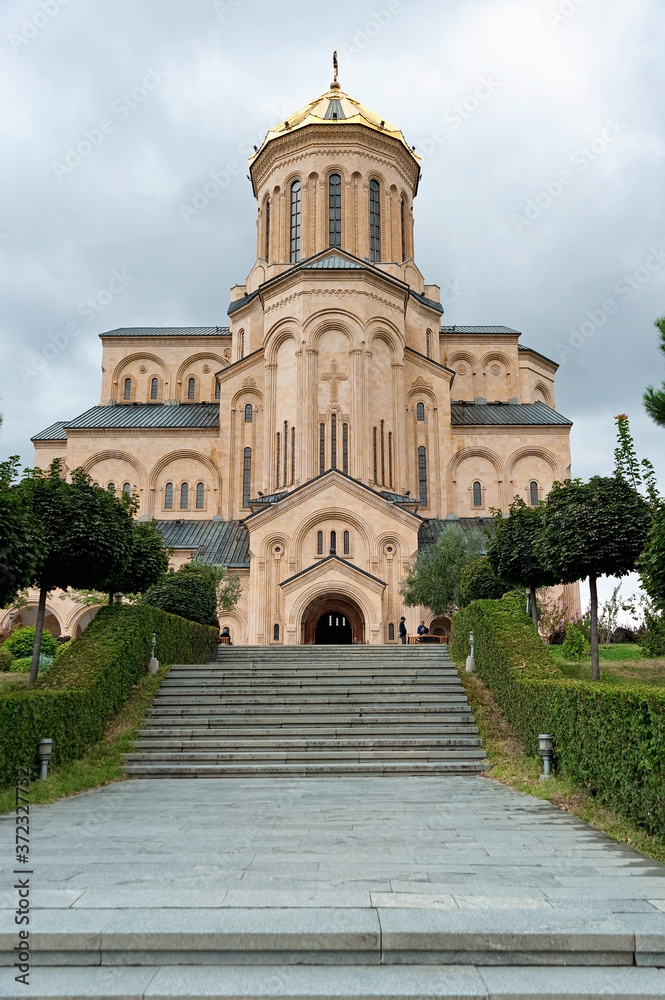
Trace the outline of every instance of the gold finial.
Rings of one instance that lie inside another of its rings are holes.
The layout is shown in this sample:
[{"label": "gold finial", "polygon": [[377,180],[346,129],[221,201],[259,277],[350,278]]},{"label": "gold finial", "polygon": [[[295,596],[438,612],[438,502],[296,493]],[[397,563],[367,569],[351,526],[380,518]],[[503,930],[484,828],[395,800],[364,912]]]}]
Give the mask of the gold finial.
[{"label": "gold finial", "polygon": [[333,62],[334,78],[331,84],[331,89],[336,90],[340,89],[340,85],[338,81],[338,64],[337,51],[334,51],[333,56]]}]

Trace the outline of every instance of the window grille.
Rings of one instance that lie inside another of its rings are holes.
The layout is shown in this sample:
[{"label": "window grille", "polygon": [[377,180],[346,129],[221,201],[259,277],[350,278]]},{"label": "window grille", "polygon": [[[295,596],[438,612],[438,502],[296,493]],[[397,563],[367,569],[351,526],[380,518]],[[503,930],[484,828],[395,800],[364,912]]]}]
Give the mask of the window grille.
[{"label": "window grille", "polygon": [[341,247],[341,178],[339,174],[332,174],[329,179],[329,245],[333,247]]},{"label": "window grille", "polygon": [[482,487],[480,482],[477,481],[473,483],[473,503],[474,507],[482,507]]},{"label": "window grille", "polygon": [[318,530],[317,537],[317,555],[323,555],[323,532]]},{"label": "window grille", "polygon": [[131,487],[129,482],[125,482],[127,483],[124,483],[122,489],[123,489],[123,493],[129,495],[131,491]]},{"label": "window grille", "polygon": [[388,627],[388,636],[389,640],[394,640],[395,638],[395,628],[394,623],[390,623]]},{"label": "window grille", "polygon": [[276,487],[279,488],[280,486],[281,458],[281,436],[280,432],[277,432],[276,437]]},{"label": "window grille", "polygon": [[130,400],[132,395],[132,382],[131,378],[126,378],[124,384],[124,400]]},{"label": "window grille", "polygon": [[245,407],[245,423],[251,423],[253,419],[253,410],[252,405],[248,403]]},{"label": "window grille", "polygon": [[266,262],[269,262],[270,246],[270,201],[269,197],[266,201],[265,216],[265,258]]},{"label": "window grille", "polygon": [[349,467],[349,431],[348,424],[344,422],[342,430],[343,467],[343,472],[348,475]]},{"label": "window grille", "polygon": [[180,509],[187,509],[189,502],[189,488],[187,483],[182,483],[180,491]]},{"label": "window grille", "polygon": [[167,483],[165,487],[165,498],[164,505],[165,509],[172,509],[173,505],[173,483]]},{"label": "window grille", "polygon": [[331,554],[336,554],[336,548],[337,540],[336,531],[331,531],[330,536],[330,550]]},{"label": "window grille", "polygon": [[274,641],[279,641],[280,637],[280,628],[279,624],[275,623],[274,626],[273,631],[273,635]]},{"label": "window grille", "polygon": [[530,483],[530,500],[531,506],[538,506],[539,502],[539,493],[538,484],[535,480]]},{"label": "window grille", "polygon": [[325,424],[321,422],[319,429],[319,464],[320,474],[325,473]]},{"label": "window grille", "polygon": [[388,458],[389,480],[389,485],[391,489],[393,486],[393,437],[392,432],[389,432],[388,437]]},{"label": "window grille", "polygon": [[331,416],[331,467],[336,470],[337,464],[337,416],[334,412]]},{"label": "window grille", "polygon": [[373,429],[373,478],[375,483],[379,482],[378,481],[377,446],[377,429],[375,426]]},{"label": "window grille", "polygon": [[243,508],[249,507],[249,503],[251,496],[251,448],[248,447],[244,449],[243,478]]},{"label": "window grille", "polygon": [[204,505],[204,501],[205,491],[204,483],[201,482],[197,484],[196,495],[196,509],[203,509]]},{"label": "window grille", "polygon": [[188,399],[193,400],[196,396],[196,381],[194,377],[188,379]]},{"label": "window grille", "polygon": [[158,378],[153,378],[151,381],[151,399],[155,400],[158,399],[159,389],[159,382]]},{"label": "window grille", "polygon": [[380,206],[380,186],[377,180],[370,180],[370,259],[373,261],[381,261],[381,229]]},{"label": "window grille", "polygon": [[406,224],[405,201],[403,197],[400,202],[400,214],[401,236],[401,243],[402,261],[406,260],[407,255],[406,244]]},{"label": "window grille", "polygon": [[301,182],[297,179],[291,186],[291,211],[290,234],[290,261],[293,263],[300,261],[301,221]]},{"label": "window grille", "polygon": [[291,484],[293,485],[295,481],[295,459],[296,437],[296,433],[295,428],[292,428],[291,435]]},{"label": "window grille", "polygon": [[350,534],[348,530],[344,532],[343,540],[344,552],[345,556],[350,554]]},{"label": "window grille", "polygon": [[424,507],[427,507],[428,499],[427,463],[425,447],[420,446],[418,450],[419,489],[420,504]]},{"label": "window grille", "polygon": [[425,421],[425,410],[424,403],[421,402],[417,404],[417,421]]}]

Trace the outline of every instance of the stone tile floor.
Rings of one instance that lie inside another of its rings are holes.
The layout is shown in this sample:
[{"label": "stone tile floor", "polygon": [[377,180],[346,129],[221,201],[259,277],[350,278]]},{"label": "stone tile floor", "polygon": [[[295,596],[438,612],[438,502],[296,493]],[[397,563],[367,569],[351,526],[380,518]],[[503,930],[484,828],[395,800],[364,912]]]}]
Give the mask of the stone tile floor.
[{"label": "stone tile floor", "polygon": [[[122,782],[31,810],[32,905],[35,909],[262,907],[429,907],[455,910],[564,909],[586,910],[593,917],[614,913],[665,912],[665,868],[546,803],[480,777],[380,777],[138,780]],[[0,909],[14,909],[13,864],[14,816],[0,816]]]}]

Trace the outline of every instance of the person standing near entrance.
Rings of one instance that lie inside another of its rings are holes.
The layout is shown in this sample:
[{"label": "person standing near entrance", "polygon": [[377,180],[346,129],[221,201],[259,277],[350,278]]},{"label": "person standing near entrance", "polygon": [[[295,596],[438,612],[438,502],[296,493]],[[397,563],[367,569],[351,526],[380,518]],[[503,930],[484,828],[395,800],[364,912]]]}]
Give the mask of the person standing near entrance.
[{"label": "person standing near entrance", "polygon": [[407,631],[404,617],[401,617],[399,624],[399,632],[400,640],[402,644],[407,644]]},{"label": "person standing near entrance", "polygon": [[418,638],[418,642],[423,642],[422,636],[429,634],[429,630],[425,624],[423,619],[417,629]]}]

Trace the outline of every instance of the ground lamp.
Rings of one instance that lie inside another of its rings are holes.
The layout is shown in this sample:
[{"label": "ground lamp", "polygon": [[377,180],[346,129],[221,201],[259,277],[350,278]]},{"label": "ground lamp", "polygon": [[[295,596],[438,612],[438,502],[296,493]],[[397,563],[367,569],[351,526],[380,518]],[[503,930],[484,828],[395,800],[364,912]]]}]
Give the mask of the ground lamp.
[{"label": "ground lamp", "polygon": [[46,780],[48,776],[48,765],[52,756],[53,748],[53,739],[41,739],[38,744],[37,755],[40,766],[40,780]]},{"label": "ground lamp", "polygon": [[538,738],[539,740],[539,753],[543,760],[543,766],[544,772],[540,777],[540,781],[544,781],[550,776],[552,768],[553,750],[553,739],[551,735],[547,734],[540,734]]},{"label": "ground lamp", "polygon": [[470,655],[466,658],[466,662],[465,667],[466,672],[474,672],[476,668],[474,650],[474,635],[472,631],[469,634],[470,651]]},{"label": "ground lamp", "polygon": [[152,636],[151,651],[151,657],[149,662],[148,669],[150,674],[154,675],[158,672],[159,666],[159,662],[155,655],[157,638],[154,632]]}]

